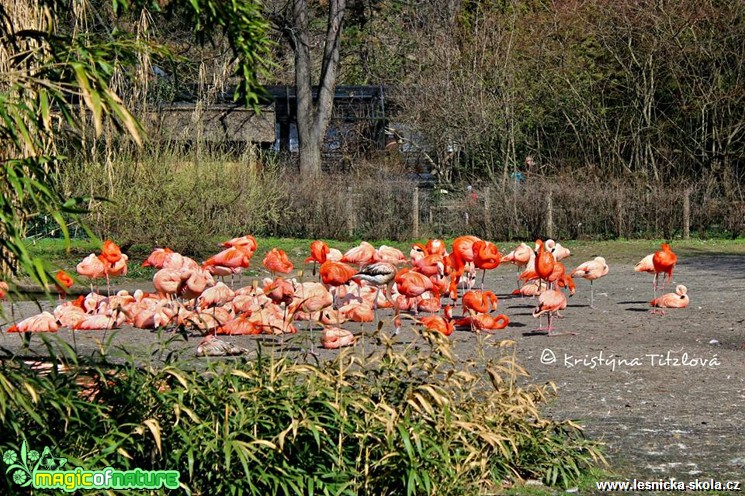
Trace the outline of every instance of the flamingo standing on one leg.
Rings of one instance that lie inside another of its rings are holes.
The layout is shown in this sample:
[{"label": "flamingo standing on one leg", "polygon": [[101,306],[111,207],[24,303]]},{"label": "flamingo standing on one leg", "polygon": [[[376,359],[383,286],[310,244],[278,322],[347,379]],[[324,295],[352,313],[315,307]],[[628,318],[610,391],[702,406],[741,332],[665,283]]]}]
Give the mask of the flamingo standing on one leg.
[{"label": "flamingo standing on one leg", "polygon": [[305,259],[303,263],[313,263],[313,266],[312,273],[315,278],[317,267],[326,262],[330,249],[326,243],[320,240],[316,240],[311,243],[310,248],[310,256]]},{"label": "flamingo standing on one leg", "polygon": [[594,296],[593,281],[608,274],[609,270],[609,267],[603,257],[596,257],[595,259],[583,263],[573,270],[570,275],[572,277],[576,275],[590,281],[591,287],[591,299],[590,308],[594,308]]},{"label": "flamingo standing on one leg", "polygon": [[487,241],[479,240],[472,245],[474,267],[483,270],[481,286],[481,290],[483,291],[486,271],[498,267],[501,261],[501,254],[495,244]]},{"label": "flamingo standing on one leg", "polygon": [[501,263],[509,262],[516,265],[518,274],[517,277],[517,289],[520,290],[520,283],[519,274],[521,270],[529,265],[531,260],[533,260],[535,256],[535,252],[525,243],[521,243],[520,245],[501,259]]},{"label": "flamingo standing on one leg", "polygon": [[105,276],[105,267],[104,262],[94,253],[92,253],[86,257],[76,266],[76,270],[79,275],[89,278],[91,282],[91,293],[93,290],[93,285],[92,281],[95,279],[101,278]]}]

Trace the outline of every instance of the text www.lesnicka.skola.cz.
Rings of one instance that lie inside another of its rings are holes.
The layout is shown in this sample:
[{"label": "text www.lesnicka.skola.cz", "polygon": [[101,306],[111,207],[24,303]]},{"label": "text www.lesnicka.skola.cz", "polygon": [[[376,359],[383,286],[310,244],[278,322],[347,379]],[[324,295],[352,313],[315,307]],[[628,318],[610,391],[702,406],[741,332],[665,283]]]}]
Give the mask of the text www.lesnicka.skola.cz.
[{"label": "text www.lesnicka.skola.cz", "polygon": [[628,481],[600,481],[596,482],[596,489],[600,491],[606,492],[663,491],[728,491],[733,492],[742,491],[742,484],[738,481],[720,481],[712,479],[698,479],[688,482],[670,479],[671,480],[659,480],[653,481],[632,479]]}]

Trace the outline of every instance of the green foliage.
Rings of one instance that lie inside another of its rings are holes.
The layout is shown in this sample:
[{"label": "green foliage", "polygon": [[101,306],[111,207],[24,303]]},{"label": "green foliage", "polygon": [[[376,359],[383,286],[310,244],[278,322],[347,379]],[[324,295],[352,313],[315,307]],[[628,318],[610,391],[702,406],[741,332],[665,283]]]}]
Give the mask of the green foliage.
[{"label": "green foliage", "polygon": [[[56,188],[51,176],[65,159],[57,150],[67,138],[67,148],[74,149],[81,143],[89,118],[96,136],[100,135],[108,122],[141,145],[141,126],[125,106],[114,88],[114,78],[128,75],[142,53],[168,56],[166,48],[142,42],[114,28],[104,33],[59,29],[67,13],[60,2],[32,2],[24,7],[27,12],[0,5],[0,163],[0,269],[4,273],[25,273],[44,288],[53,277],[52,269],[40,258],[31,256],[23,244],[27,223],[36,217],[45,216],[55,221],[65,239],[69,238],[67,224],[71,216],[81,213],[82,198],[67,199]],[[265,67],[264,58],[270,45],[266,35],[267,24],[261,17],[258,4],[252,1],[216,2],[183,1],[170,3],[171,12],[181,6],[187,11],[196,35],[205,39],[214,35],[214,30],[221,28],[228,40],[238,61],[238,72],[242,79],[236,96],[255,104],[258,98],[258,79]],[[114,10],[160,9],[160,2],[132,2],[113,0]],[[21,24],[35,27],[22,29]],[[25,13],[28,18],[17,19]]]},{"label": "green foliage", "polygon": [[[260,78],[268,76],[267,69],[270,63],[268,57],[272,44],[267,34],[269,25],[262,15],[262,4],[255,0],[236,0],[232,1],[210,0],[184,0],[180,1],[165,2],[165,13],[170,17],[177,15],[192,29],[198,40],[203,43],[214,40],[218,34],[224,35],[236,60],[235,75],[239,78],[234,99],[250,105],[258,105],[260,96],[264,94],[259,83]],[[127,11],[135,11],[145,8],[155,12],[163,11],[164,2],[156,0],[113,0],[114,12]]]},{"label": "green foliage", "polygon": [[158,367],[137,367],[132,358],[127,365],[76,363],[73,355],[56,358],[42,373],[12,359],[0,364],[0,450],[17,449],[24,440],[32,447],[49,444],[73,466],[179,470],[186,494],[473,494],[500,487],[503,481],[537,477],[552,485],[571,485],[594,464],[603,460],[596,443],[584,439],[577,424],[543,419],[538,408],[552,392],[550,386],[521,385],[517,379],[525,373],[516,363],[510,342],[499,342],[488,354],[497,357],[476,363],[458,363],[450,354],[449,341],[438,334],[427,333],[403,350],[386,342],[368,355],[344,351],[333,361],[313,365],[259,352],[256,360],[199,364],[180,362]]}]

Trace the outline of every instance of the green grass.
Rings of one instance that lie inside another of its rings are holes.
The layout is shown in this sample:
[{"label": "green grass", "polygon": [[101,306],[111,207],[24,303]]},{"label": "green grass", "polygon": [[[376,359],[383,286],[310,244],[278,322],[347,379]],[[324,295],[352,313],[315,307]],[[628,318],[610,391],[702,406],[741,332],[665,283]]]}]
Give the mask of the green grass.
[{"label": "green grass", "polygon": [[[573,252],[570,261],[578,263],[595,256],[604,256],[608,261],[635,263],[642,257],[657,250],[664,240],[634,240],[594,241],[574,240],[560,241]],[[86,239],[73,239],[68,250],[62,239],[40,239],[28,245],[34,255],[43,256],[53,263],[71,270],[85,256],[99,249],[94,242]],[[728,240],[724,239],[701,240],[697,239],[672,241],[671,245],[677,254],[684,257],[710,254],[745,255],[745,239]],[[298,269],[302,267],[302,262],[309,254],[309,246],[313,239],[281,238],[257,238],[258,248],[252,260],[253,267],[259,267],[265,254],[274,247],[285,250]],[[151,271],[139,271],[136,265],[146,258],[154,247],[135,245],[129,251],[131,263],[129,269],[131,278],[151,277]],[[426,243],[426,239],[408,241],[375,240],[369,241],[376,247],[384,244],[398,248],[407,256],[413,243],[417,242]],[[230,235],[212,238],[208,244],[215,247],[213,253],[201,253],[193,258],[200,262],[221,249],[219,243],[230,238]],[[331,247],[344,251],[359,244],[360,240],[348,241],[324,240]],[[517,242],[496,242],[502,253],[506,254],[519,244]],[[452,243],[453,239],[445,239],[449,247]]]}]

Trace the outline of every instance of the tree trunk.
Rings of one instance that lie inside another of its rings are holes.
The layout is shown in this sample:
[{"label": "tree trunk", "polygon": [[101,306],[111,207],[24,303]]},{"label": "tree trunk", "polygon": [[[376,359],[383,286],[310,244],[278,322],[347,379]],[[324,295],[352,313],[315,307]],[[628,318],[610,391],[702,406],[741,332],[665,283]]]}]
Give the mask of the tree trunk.
[{"label": "tree trunk", "polygon": [[295,75],[297,102],[297,123],[301,174],[315,175],[321,171],[321,152],[323,140],[332,115],[335,89],[340,55],[339,51],[342,23],[345,11],[345,0],[329,0],[329,13],[317,97],[314,101],[312,87],[312,64],[310,54],[308,23],[308,0],[293,0],[293,20],[294,24],[293,39],[295,54]]}]

